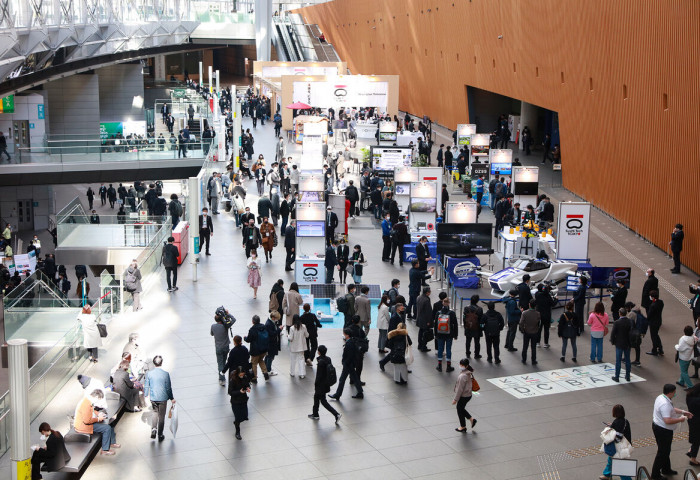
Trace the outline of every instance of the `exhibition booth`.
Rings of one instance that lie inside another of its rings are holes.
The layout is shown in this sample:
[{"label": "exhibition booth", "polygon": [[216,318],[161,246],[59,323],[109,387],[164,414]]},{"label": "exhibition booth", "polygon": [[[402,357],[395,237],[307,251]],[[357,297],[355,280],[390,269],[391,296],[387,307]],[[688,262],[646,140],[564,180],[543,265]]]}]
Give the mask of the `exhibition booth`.
[{"label": "exhibition booth", "polygon": [[317,151],[322,152],[322,144],[327,144],[328,136],[328,118],[320,116],[300,115],[295,117],[293,123],[294,141],[295,143],[304,145],[303,151],[312,151],[311,141],[307,147],[304,141],[305,135],[315,137],[314,141],[318,147]]},{"label": "exhibition booth", "polygon": [[512,168],[512,174],[511,191],[514,196],[513,203],[520,203],[523,213],[529,204],[536,208],[538,192],[538,183],[539,167],[516,166]]},{"label": "exhibition booth", "polygon": [[[326,202],[297,202],[296,211],[296,240],[295,281],[300,284],[325,283],[325,276],[324,260],[325,250],[326,224]],[[305,192],[300,192],[301,196]]]},{"label": "exhibition booth", "polygon": [[471,139],[471,135],[476,134],[476,124],[459,124],[457,127],[457,147],[465,146],[469,146]]}]

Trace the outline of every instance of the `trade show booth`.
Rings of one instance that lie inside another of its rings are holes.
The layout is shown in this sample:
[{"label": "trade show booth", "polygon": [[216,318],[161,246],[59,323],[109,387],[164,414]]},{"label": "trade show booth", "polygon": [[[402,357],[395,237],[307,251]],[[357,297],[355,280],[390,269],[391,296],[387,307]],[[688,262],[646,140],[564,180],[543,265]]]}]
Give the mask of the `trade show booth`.
[{"label": "trade show booth", "polygon": [[514,196],[513,203],[520,203],[523,213],[527,205],[532,205],[536,207],[538,192],[538,179],[539,167],[516,166],[512,168],[512,174],[511,191]]},{"label": "trade show booth", "polygon": [[[325,221],[326,215],[325,202],[297,202],[296,211],[296,241],[295,280],[300,284],[317,283],[323,283],[325,279],[325,273],[323,267],[323,258],[325,251],[326,225]],[[319,264],[321,268],[314,274],[310,269],[317,268]]]},{"label": "trade show booth", "polygon": [[370,154],[372,169],[378,173],[381,177],[391,177],[396,168],[401,167],[411,167],[413,159],[413,152],[411,148],[394,146],[390,147],[378,146],[373,146],[370,146]]},{"label": "trade show booth", "polygon": [[458,124],[457,129],[457,146],[466,146],[470,145],[471,135],[476,133],[476,124]]},{"label": "trade show booth", "polygon": [[470,140],[470,163],[477,162],[483,163],[488,162],[489,158],[490,142],[490,134],[472,134]]},{"label": "trade show booth", "polygon": [[320,140],[316,138],[316,143],[319,144],[327,143],[328,129],[328,124],[329,120],[325,117],[305,115],[301,115],[294,118],[293,126],[294,140],[297,144],[303,144],[303,141],[305,133],[311,136],[321,136]]},{"label": "trade show booth", "polygon": [[477,214],[477,204],[474,202],[446,202],[445,222],[450,223],[455,223],[459,224],[474,223],[478,223]]},{"label": "trade show booth", "polygon": [[498,176],[511,176],[512,172],[512,164],[513,152],[509,149],[492,149],[489,153],[490,174],[491,178]]},{"label": "trade show booth", "polygon": [[412,182],[417,182],[419,179],[418,168],[407,166],[402,166],[394,168],[394,199],[397,203],[400,212],[406,212],[410,202],[410,187]]},{"label": "trade show booth", "polygon": [[435,225],[438,208],[437,201],[437,183],[428,181],[410,182],[409,221],[409,230],[412,235],[422,235],[435,237]]},{"label": "trade show booth", "polygon": [[396,122],[392,121],[380,121],[379,126],[379,145],[387,144],[391,145],[397,141],[397,137],[398,127]]}]

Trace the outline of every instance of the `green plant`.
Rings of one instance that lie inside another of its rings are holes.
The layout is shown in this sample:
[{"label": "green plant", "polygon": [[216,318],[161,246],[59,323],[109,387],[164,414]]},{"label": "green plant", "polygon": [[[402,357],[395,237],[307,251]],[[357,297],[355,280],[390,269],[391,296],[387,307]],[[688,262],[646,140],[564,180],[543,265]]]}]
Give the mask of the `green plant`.
[{"label": "green plant", "polygon": [[428,166],[428,159],[427,155],[423,154],[421,154],[417,160],[413,162],[413,166],[419,167],[423,167]]},{"label": "green plant", "polygon": [[361,158],[361,162],[369,162],[370,158],[370,148],[368,147],[362,147],[360,151],[362,156]]}]

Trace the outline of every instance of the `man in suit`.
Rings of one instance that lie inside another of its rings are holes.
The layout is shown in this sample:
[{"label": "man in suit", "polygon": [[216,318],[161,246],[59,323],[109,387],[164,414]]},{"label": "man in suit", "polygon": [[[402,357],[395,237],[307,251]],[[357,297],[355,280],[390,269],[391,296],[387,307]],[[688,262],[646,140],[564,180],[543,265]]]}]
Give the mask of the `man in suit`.
[{"label": "man in suit", "polygon": [[[168,292],[170,292],[178,290],[177,283],[177,273],[179,252],[178,248],[174,244],[174,237],[168,237],[168,243],[164,248],[162,253],[163,259],[163,265],[166,271],[166,277],[168,288]],[[172,284],[171,281],[171,275],[172,277]]]},{"label": "man in suit", "polygon": [[168,103],[164,103],[161,109],[162,119],[163,124],[166,124],[167,122],[169,112],[169,108],[167,104]]},{"label": "man in suit", "polygon": [[682,246],[684,237],[683,226],[682,224],[677,224],[674,229],[671,235],[670,247],[673,255],[674,267],[671,271],[671,273],[679,274],[681,265],[680,258],[680,254],[682,250]]},{"label": "man in suit", "polygon": [[329,284],[333,283],[334,271],[338,263],[336,255],[336,248],[338,244],[337,240],[333,239],[330,245],[327,246],[325,255],[324,266],[326,270],[326,278],[325,283]]},{"label": "man in suit", "polygon": [[505,223],[512,225],[519,225],[522,213],[519,202],[513,205],[508,211],[506,215]]},{"label": "man in suit", "polygon": [[[419,263],[418,268],[420,270],[427,270],[427,264],[429,260],[432,260],[429,250],[428,245],[428,241],[427,237],[423,236],[419,239],[419,243],[416,248],[416,256]],[[427,284],[423,281],[422,285],[424,286]]]},{"label": "man in suit", "polygon": [[426,279],[430,278],[433,272],[433,267],[429,270],[419,270],[419,261],[415,258],[412,262],[412,267],[409,271],[409,286],[408,290],[409,296],[409,303],[407,307],[407,318],[416,318],[417,302],[418,297],[420,294],[422,285]]},{"label": "man in suit", "polygon": [[241,215],[241,219],[240,220],[243,226],[243,228],[242,232],[246,231],[245,230],[245,226],[247,226],[251,220],[255,221],[255,215],[250,211],[250,207],[245,207],[245,212]]},{"label": "man in suit", "polygon": [[326,220],[326,244],[328,245],[332,243],[335,236],[335,230],[338,226],[339,222],[338,217],[333,211],[332,213],[332,207],[328,205],[327,209]]},{"label": "man in suit", "polygon": [[581,331],[582,332],[587,319],[585,316],[585,309],[586,301],[587,285],[588,281],[587,277],[582,276],[579,280],[580,280],[580,284],[576,291],[575,291],[573,295],[574,307],[574,311],[578,320]]},{"label": "man in suit", "polygon": [[527,310],[529,307],[529,302],[533,299],[529,285],[530,275],[526,273],[522,278],[522,282],[516,286],[519,296],[519,307],[523,310]]},{"label": "man in suit", "polygon": [[243,228],[243,248],[245,248],[246,254],[246,258],[249,258],[251,250],[257,250],[262,242],[262,238],[259,229],[255,225],[255,220],[251,218],[249,221],[248,225]]},{"label": "man in suit", "polygon": [[369,333],[371,321],[371,312],[370,301],[368,297],[369,290],[369,286],[362,286],[360,290],[361,294],[355,298],[355,307],[356,313],[360,318],[360,322],[363,328],[366,336]]},{"label": "man in suit", "polygon": [[612,304],[611,308],[612,314],[614,320],[618,320],[620,316],[619,313],[620,309],[623,308],[626,302],[628,293],[624,280],[618,280],[616,283],[616,288],[611,291],[611,296]]},{"label": "man in suit", "polygon": [[649,307],[651,303],[650,296],[650,292],[654,290],[658,291],[658,279],[655,275],[655,269],[649,269],[646,271],[647,279],[643,286],[641,302],[640,303],[643,308],[645,308],[648,317]]},{"label": "man in suit", "polygon": [[205,243],[206,243],[205,255],[210,256],[209,248],[210,244],[210,237],[213,236],[213,226],[211,218],[208,214],[208,210],[206,207],[202,209],[202,213],[199,217],[199,226],[200,248],[200,252]]},{"label": "man in suit", "polygon": [[293,270],[291,267],[295,259],[295,251],[296,231],[295,227],[296,223],[293,219],[290,224],[286,228],[284,234],[285,237],[284,246],[286,250],[285,271],[289,271]]}]

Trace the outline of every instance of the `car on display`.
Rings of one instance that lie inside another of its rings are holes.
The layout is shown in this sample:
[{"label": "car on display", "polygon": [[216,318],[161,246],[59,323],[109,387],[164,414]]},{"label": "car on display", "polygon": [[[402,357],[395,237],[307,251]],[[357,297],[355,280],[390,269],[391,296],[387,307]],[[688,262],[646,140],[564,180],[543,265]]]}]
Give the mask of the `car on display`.
[{"label": "car on display", "polygon": [[487,280],[492,289],[492,295],[502,298],[506,296],[508,292],[522,282],[524,274],[529,274],[532,287],[536,288],[538,284],[545,283],[551,288],[554,297],[557,291],[556,285],[566,281],[567,276],[576,275],[578,267],[576,263],[559,260],[551,260],[531,258],[521,258],[514,261],[510,267],[496,272],[478,271],[478,275]]}]

